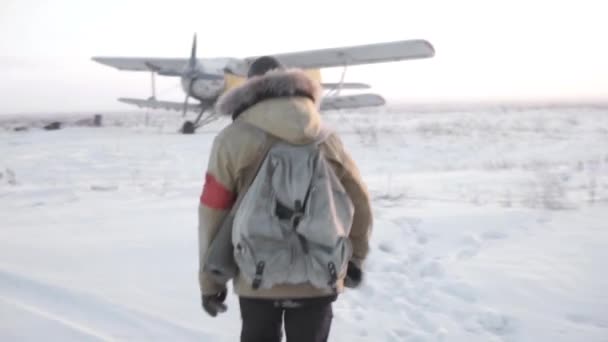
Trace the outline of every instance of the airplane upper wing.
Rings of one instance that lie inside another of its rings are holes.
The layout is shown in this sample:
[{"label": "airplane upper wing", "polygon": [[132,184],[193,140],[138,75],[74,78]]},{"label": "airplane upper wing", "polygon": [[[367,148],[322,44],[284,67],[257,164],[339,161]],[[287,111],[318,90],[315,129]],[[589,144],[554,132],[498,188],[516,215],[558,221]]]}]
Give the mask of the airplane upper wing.
[{"label": "airplane upper wing", "polygon": [[[386,62],[411,59],[428,58],[433,57],[435,53],[434,47],[427,40],[405,40],[399,41],[345,47],[331,48],[287,53],[271,54],[288,67],[294,67],[306,69],[335,67]],[[259,56],[245,58],[244,60],[248,65]]]},{"label": "airplane upper wing", "polygon": [[93,60],[99,63],[113,67],[120,70],[137,71],[156,71],[159,75],[170,76],[181,76],[184,69],[188,61],[188,58],[151,58],[129,57],[92,57]]},{"label": "airplane upper wing", "polygon": [[[285,53],[271,54],[288,67],[306,69],[325,68],[377,63],[434,57],[435,52],[434,48],[427,40],[405,40],[399,41],[353,46],[322,49]],[[164,76],[181,76],[185,66],[188,62],[188,58],[116,57],[91,57],[96,62],[122,70],[135,71],[152,71]],[[249,66],[258,56],[242,58],[227,57],[205,59],[207,63],[213,64],[216,70],[226,69],[233,73],[241,76],[245,76]]]}]

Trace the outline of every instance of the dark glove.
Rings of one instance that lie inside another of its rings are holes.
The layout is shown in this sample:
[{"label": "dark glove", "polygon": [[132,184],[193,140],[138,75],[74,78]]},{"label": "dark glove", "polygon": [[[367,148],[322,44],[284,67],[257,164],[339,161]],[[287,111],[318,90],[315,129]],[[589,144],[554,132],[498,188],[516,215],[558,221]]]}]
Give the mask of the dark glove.
[{"label": "dark glove", "polygon": [[363,273],[361,269],[354,263],[353,262],[349,262],[347,268],[347,273],[344,281],[344,285],[349,288],[357,288],[361,283],[363,279]]},{"label": "dark glove", "polygon": [[208,295],[202,295],[202,304],[203,308],[211,317],[215,317],[218,313],[222,313],[226,311],[227,307],[224,303],[226,298],[227,294],[226,288],[220,292],[216,294]]}]

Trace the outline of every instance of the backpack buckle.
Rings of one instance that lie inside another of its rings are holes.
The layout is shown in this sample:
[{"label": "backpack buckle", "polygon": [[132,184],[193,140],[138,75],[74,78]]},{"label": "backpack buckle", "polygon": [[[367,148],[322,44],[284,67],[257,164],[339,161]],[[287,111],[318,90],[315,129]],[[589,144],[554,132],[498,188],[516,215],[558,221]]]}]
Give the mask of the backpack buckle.
[{"label": "backpack buckle", "polygon": [[336,286],[337,276],[336,267],[334,263],[333,262],[329,262],[328,265],[328,269],[330,277],[328,284],[334,291],[336,290]]},{"label": "backpack buckle", "polygon": [[297,228],[298,225],[303,217],[305,213],[300,200],[295,201],[294,210],[284,205],[280,201],[276,201],[275,210],[275,215],[281,220],[288,220],[293,228]]},{"label": "backpack buckle", "polygon": [[252,284],[252,288],[257,290],[260,286],[262,281],[262,276],[264,269],[265,265],[265,261],[261,261],[257,263],[256,267],[256,271]]},{"label": "backpack buckle", "polygon": [[291,216],[290,221],[293,228],[297,228],[301,220],[304,215],[303,212],[293,212],[293,214]]},{"label": "backpack buckle", "polygon": [[294,207],[290,221],[294,229],[297,228],[298,225],[304,215],[304,210],[303,205],[301,200],[295,200]]}]

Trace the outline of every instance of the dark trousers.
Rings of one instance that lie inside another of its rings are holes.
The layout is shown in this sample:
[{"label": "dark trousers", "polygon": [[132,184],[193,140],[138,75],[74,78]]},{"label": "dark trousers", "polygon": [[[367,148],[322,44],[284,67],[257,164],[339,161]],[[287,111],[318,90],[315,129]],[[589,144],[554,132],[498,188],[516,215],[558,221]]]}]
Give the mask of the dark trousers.
[{"label": "dark trousers", "polygon": [[327,342],[333,317],[332,306],[335,296],[326,298],[318,298],[294,300],[278,300],[239,298],[242,323],[241,342],[280,342],[282,338],[282,332],[283,322],[287,342]]}]

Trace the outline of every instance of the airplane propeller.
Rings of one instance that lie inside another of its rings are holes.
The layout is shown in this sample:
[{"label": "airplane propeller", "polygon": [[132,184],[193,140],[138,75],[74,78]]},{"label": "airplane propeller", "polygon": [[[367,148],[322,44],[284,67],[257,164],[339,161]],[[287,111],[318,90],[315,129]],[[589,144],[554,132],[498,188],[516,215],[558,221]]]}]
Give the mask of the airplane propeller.
[{"label": "airplane propeller", "polygon": [[191,54],[186,68],[184,71],[184,77],[190,80],[187,89],[184,103],[182,116],[185,117],[187,112],[188,100],[190,95],[192,91],[193,84],[196,78],[197,66],[196,49],[197,51],[197,36],[198,35],[194,34],[193,42],[191,50]]}]

